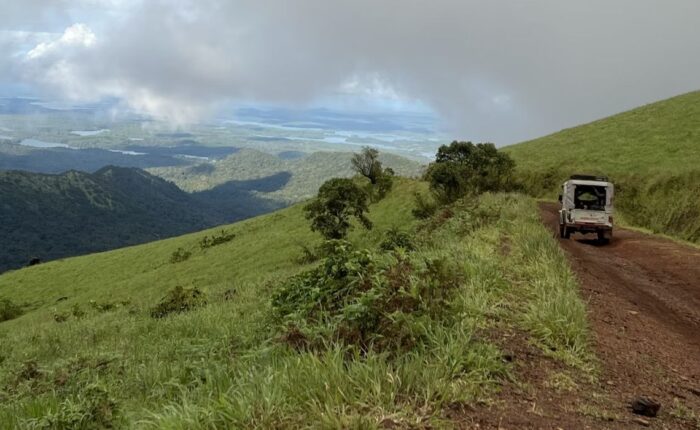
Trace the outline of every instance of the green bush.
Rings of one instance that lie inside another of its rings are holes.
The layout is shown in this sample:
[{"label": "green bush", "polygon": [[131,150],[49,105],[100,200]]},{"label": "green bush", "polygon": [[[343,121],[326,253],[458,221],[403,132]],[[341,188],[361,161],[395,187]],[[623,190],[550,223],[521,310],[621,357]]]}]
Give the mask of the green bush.
[{"label": "green bush", "polygon": [[235,234],[224,231],[226,230],[222,230],[218,235],[210,236],[205,236],[199,241],[199,245],[202,250],[223,244],[229,242],[235,238]]},{"label": "green bush", "polygon": [[14,303],[10,299],[4,298],[0,298],[0,322],[7,321],[16,318],[23,314],[22,308]]},{"label": "green bush", "polygon": [[178,286],[173,289],[162,299],[160,303],[150,310],[152,318],[162,318],[174,313],[178,313],[188,311],[207,304],[205,294],[197,288],[188,289]]},{"label": "green bush", "polygon": [[296,262],[301,265],[310,264],[315,262],[319,260],[320,258],[318,250],[314,249],[314,247],[309,246],[303,243],[298,244],[301,249],[301,254],[296,258]]},{"label": "green bush", "polygon": [[414,193],[415,203],[415,207],[412,211],[412,215],[416,218],[421,219],[425,219],[429,218],[434,215],[437,210],[438,206],[435,202],[425,197],[420,193]]},{"label": "green bush", "polygon": [[412,251],[416,248],[411,234],[407,232],[394,227],[385,232],[383,241],[380,244],[380,249],[387,251],[391,251],[400,248],[408,251]]},{"label": "green bush", "polygon": [[[175,251],[171,254],[170,261],[170,263],[174,263],[173,264],[181,262],[188,260],[191,256],[191,252],[180,247]],[[205,239],[207,238],[205,235]]]},{"label": "green bush", "polygon": [[355,250],[348,241],[329,241],[326,247],[333,250],[320,266],[289,279],[273,296],[272,307],[275,320],[286,328],[282,339],[297,348],[324,348],[336,343],[362,351],[377,350],[393,351],[410,349],[421,341],[420,327],[425,325],[419,321],[440,317],[450,307],[448,298],[461,279],[460,272],[445,261],[414,261],[401,251],[390,254],[378,255],[368,250]]}]

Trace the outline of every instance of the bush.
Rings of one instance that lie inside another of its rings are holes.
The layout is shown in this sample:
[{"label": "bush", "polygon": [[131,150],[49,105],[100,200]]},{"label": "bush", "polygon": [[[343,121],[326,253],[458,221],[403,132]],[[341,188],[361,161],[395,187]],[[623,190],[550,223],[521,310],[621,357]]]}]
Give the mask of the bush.
[{"label": "bush", "polygon": [[10,299],[4,298],[0,298],[0,322],[2,322],[14,319],[22,315],[23,312],[21,307],[12,302]]},{"label": "bush", "polygon": [[235,234],[224,231],[226,230],[222,230],[218,235],[211,236],[205,236],[199,241],[199,245],[202,250],[212,247],[217,246],[221,244],[229,242],[235,238]]},{"label": "bush", "polygon": [[183,262],[189,259],[191,255],[191,252],[186,250],[182,248],[178,248],[177,250],[173,252],[170,258],[170,263],[174,264],[176,263]]},{"label": "bush", "polygon": [[296,348],[324,348],[336,343],[365,352],[371,350],[386,351],[408,350],[421,341],[422,335],[419,328],[425,325],[419,321],[432,318],[437,318],[450,308],[448,299],[460,280],[460,275],[445,261],[414,261],[401,251],[386,255],[377,255],[368,250],[354,250],[349,241],[328,241],[326,247],[333,250],[320,266],[287,280],[273,296],[272,305],[274,319],[285,328],[284,340]]},{"label": "bush", "polygon": [[393,228],[385,232],[383,241],[380,244],[380,249],[387,251],[391,251],[400,248],[409,251],[415,250],[415,245],[410,234],[397,228]]},{"label": "bush", "polygon": [[437,211],[438,205],[434,202],[429,200],[419,193],[414,194],[415,199],[415,203],[416,207],[412,211],[413,216],[419,219],[425,219],[429,218]]},{"label": "bush", "polygon": [[319,252],[313,248],[303,243],[298,243],[298,245],[301,249],[301,254],[296,258],[296,262],[301,265],[310,264],[315,262],[320,259]]},{"label": "bush", "polygon": [[196,288],[188,289],[178,286],[173,289],[162,299],[160,303],[150,310],[152,318],[162,318],[173,313],[178,313],[188,311],[204,305],[207,303],[204,293]]},{"label": "bush", "polygon": [[392,169],[386,169],[378,178],[376,184],[375,201],[381,200],[390,192],[393,187],[394,178]]}]

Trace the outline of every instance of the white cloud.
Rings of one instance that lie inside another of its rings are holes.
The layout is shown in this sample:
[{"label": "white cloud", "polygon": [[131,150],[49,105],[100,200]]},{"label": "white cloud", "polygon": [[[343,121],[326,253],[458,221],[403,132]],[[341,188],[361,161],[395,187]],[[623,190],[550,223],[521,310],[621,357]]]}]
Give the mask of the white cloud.
[{"label": "white cloud", "polygon": [[95,45],[97,40],[95,35],[87,25],[80,23],[76,23],[66,29],[59,39],[48,42],[42,42],[36,46],[27,53],[27,58],[31,60],[37,59],[43,56],[53,54],[61,55],[61,50],[79,48],[89,48]]},{"label": "white cloud", "polygon": [[[700,88],[700,57],[698,53],[700,1],[676,0],[660,4],[655,0],[590,0],[583,2],[532,0],[513,2],[486,0],[296,0],[290,3],[255,0],[80,0],[84,25],[72,26],[54,40],[36,44],[19,63],[12,57],[12,69],[28,81],[71,98],[121,97],[133,107],[177,121],[197,120],[223,102],[237,99],[301,103],[338,94],[400,103],[420,100],[437,110],[461,138],[506,143],[538,135],[678,93]],[[27,0],[29,9],[11,8],[24,16],[46,14],[46,2]]]}]

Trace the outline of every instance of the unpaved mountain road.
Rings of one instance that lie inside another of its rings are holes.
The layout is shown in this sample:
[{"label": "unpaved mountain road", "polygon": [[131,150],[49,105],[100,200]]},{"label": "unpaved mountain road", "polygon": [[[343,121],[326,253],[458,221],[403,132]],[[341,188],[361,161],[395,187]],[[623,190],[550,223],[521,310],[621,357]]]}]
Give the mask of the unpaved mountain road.
[{"label": "unpaved mountain road", "polygon": [[[601,388],[612,402],[609,408],[630,423],[634,418],[626,408],[632,398],[644,394],[661,402],[662,406],[659,418],[650,419],[650,428],[683,428],[700,429],[700,249],[684,245],[655,236],[617,228],[612,242],[607,245],[600,245],[584,236],[574,234],[570,240],[558,239],[580,281],[582,297],[587,301],[595,351],[601,362]],[[555,235],[558,228],[558,205],[553,203],[540,203],[540,212],[544,222]],[[686,415],[688,419],[678,419],[672,415]]]}]

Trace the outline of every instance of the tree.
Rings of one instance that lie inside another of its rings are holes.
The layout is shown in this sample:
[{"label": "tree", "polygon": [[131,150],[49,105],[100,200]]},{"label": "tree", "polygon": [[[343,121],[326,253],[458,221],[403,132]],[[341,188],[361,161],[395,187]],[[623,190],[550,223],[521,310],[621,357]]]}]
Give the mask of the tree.
[{"label": "tree", "polygon": [[375,149],[368,147],[364,147],[361,153],[354,155],[351,161],[354,169],[361,175],[369,179],[372,185],[376,184],[384,173],[381,162],[378,160],[379,152]]},{"label": "tree", "polygon": [[444,203],[450,203],[469,193],[479,194],[489,191],[501,191],[512,187],[512,175],[515,165],[514,161],[506,154],[498,151],[492,143],[484,143],[474,144],[470,142],[460,142],[454,141],[449,146],[444,145],[440,147],[436,155],[436,161],[430,165],[426,173],[431,189],[439,200]]},{"label": "tree", "polygon": [[348,231],[351,227],[350,220],[353,216],[367,229],[372,229],[372,223],[365,215],[368,210],[367,194],[350,179],[342,178],[335,178],[325,182],[320,188],[316,199],[304,207],[305,215],[307,219],[311,220],[311,230],[321,233],[327,239],[342,239],[346,237]]}]

